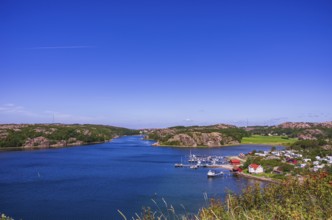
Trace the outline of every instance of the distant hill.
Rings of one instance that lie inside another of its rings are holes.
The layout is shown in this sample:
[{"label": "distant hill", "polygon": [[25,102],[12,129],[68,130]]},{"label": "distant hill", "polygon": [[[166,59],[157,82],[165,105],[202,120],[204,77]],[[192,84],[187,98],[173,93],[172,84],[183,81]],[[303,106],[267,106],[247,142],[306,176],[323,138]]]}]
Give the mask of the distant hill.
[{"label": "distant hill", "polygon": [[249,137],[253,135],[270,136],[279,136],[283,138],[294,138],[300,140],[323,140],[330,143],[332,139],[332,122],[315,123],[299,122],[287,122],[274,126],[261,126],[237,127],[233,125],[221,124],[206,126],[178,126],[161,129],[153,129],[133,130],[125,128],[104,125],[76,124],[6,124],[0,125],[0,149],[21,148],[31,149],[32,148],[41,148],[69,146],[103,142],[108,141],[117,136],[138,134],[141,132],[145,134],[147,139],[151,139],[157,141],[157,145],[178,146],[196,147],[203,146],[209,147],[238,144],[241,143],[244,137]]},{"label": "distant hill", "polygon": [[328,139],[332,139],[332,122],[313,123],[305,122],[288,122],[273,126],[252,126],[245,128],[245,129],[252,134],[265,135],[288,136],[288,137],[297,138],[301,140],[307,140]]},{"label": "distant hill", "polygon": [[98,125],[83,124],[85,125],[75,124],[68,125],[66,124],[4,124],[0,126],[0,148],[37,148],[60,147],[78,145],[93,143],[98,143],[108,141],[117,136],[138,134],[139,130],[134,130],[118,127]]},{"label": "distant hill", "polygon": [[[142,131],[147,134],[146,138],[157,141],[157,145],[180,146],[194,147],[203,146],[211,147],[215,146],[219,146],[237,144],[241,143],[243,138],[254,135],[269,136],[278,136],[286,142],[288,141],[292,143],[297,140],[332,140],[332,122],[317,123],[297,122],[288,122],[274,126],[260,126],[240,127],[224,124],[219,124],[208,126],[191,126],[187,127],[183,126],[178,126],[161,129],[146,129]],[[259,144],[271,144],[269,139],[261,139],[264,140],[268,140],[268,142]]]},{"label": "distant hill", "polygon": [[220,124],[215,125],[207,126],[194,126],[186,127],[182,126],[172,127],[164,129],[159,129],[145,130],[148,139],[156,140],[159,145],[187,146],[190,147],[206,146],[210,147],[215,146],[219,146],[233,144],[237,144],[241,142],[242,137],[249,135],[248,132],[241,128],[232,125]]}]

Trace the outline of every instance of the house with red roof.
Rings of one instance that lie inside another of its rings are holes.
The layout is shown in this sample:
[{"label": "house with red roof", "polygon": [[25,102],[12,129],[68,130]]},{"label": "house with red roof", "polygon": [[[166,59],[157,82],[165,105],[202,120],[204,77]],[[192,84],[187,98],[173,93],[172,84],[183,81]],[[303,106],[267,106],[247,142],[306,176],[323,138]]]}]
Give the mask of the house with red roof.
[{"label": "house with red roof", "polygon": [[263,167],[261,165],[255,164],[250,164],[248,167],[249,174],[250,173],[255,173],[255,174],[259,173],[263,173],[264,171]]},{"label": "house with red roof", "polygon": [[295,165],[299,162],[295,159],[293,158],[292,158],[288,158],[285,160],[289,163],[291,163]]}]

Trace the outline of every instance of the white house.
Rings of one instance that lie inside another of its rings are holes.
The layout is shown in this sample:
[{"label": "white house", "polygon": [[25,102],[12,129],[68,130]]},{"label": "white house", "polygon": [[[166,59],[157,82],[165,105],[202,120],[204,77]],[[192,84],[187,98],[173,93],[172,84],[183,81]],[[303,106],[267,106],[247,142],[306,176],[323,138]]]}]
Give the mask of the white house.
[{"label": "white house", "polygon": [[260,165],[254,164],[250,164],[248,167],[249,174],[250,173],[257,173],[255,174],[259,173],[263,173],[264,171],[262,166]]},{"label": "white house", "polygon": [[313,171],[316,172],[320,169],[322,169],[324,166],[324,164],[320,165],[318,165],[314,166]]},{"label": "white house", "polygon": [[313,165],[319,165],[321,163],[318,161],[313,161]]},{"label": "white house", "polygon": [[303,168],[307,165],[304,163],[299,165],[301,166],[299,167]]},{"label": "white house", "polygon": [[312,160],[307,158],[302,160],[306,161],[304,162],[308,162]]},{"label": "white house", "polygon": [[255,153],[256,157],[257,156],[265,157],[267,155],[263,153]]},{"label": "white house", "polygon": [[273,155],[277,156],[281,156],[281,153],[279,151],[275,151],[270,153],[274,154]]}]

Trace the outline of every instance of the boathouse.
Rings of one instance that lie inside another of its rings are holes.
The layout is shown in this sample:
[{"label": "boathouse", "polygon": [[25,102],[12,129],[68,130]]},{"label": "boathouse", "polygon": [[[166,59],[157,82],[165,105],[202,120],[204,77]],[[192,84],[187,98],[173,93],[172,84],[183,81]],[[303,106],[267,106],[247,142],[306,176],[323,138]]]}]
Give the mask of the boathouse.
[{"label": "boathouse", "polygon": [[236,159],[232,159],[229,161],[231,165],[240,165],[240,160]]}]

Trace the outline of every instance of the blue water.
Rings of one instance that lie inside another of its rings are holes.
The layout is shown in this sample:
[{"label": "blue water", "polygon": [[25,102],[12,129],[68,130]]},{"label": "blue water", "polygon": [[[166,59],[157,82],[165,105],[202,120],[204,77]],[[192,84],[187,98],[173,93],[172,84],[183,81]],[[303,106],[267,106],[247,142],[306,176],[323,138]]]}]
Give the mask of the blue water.
[{"label": "blue water", "polygon": [[206,175],[207,169],[192,170],[187,168],[174,168],[174,164],[179,162],[191,153],[201,155],[219,155],[226,156],[249,152],[253,150],[270,150],[270,146],[261,146],[247,145],[208,149],[197,149],[158,147],[151,147],[151,141],[144,140],[139,136],[130,136],[116,139],[109,143],[67,148],[30,151],[0,152],[0,213],[4,213],[16,219],[106,219],[122,219],[117,210],[121,210],[128,218],[141,211],[143,206],[157,208],[152,199],[156,201],[160,207],[165,206],[162,197],[168,204],[172,204],[178,213],[183,212],[182,204],[188,212],[197,213],[198,209],[207,204],[204,194],[210,198],[214,197],[223,198],[229,189],[238,194],[247,184],[252,184],[253,180],[226,175],[220,178],[208,179]]}]

